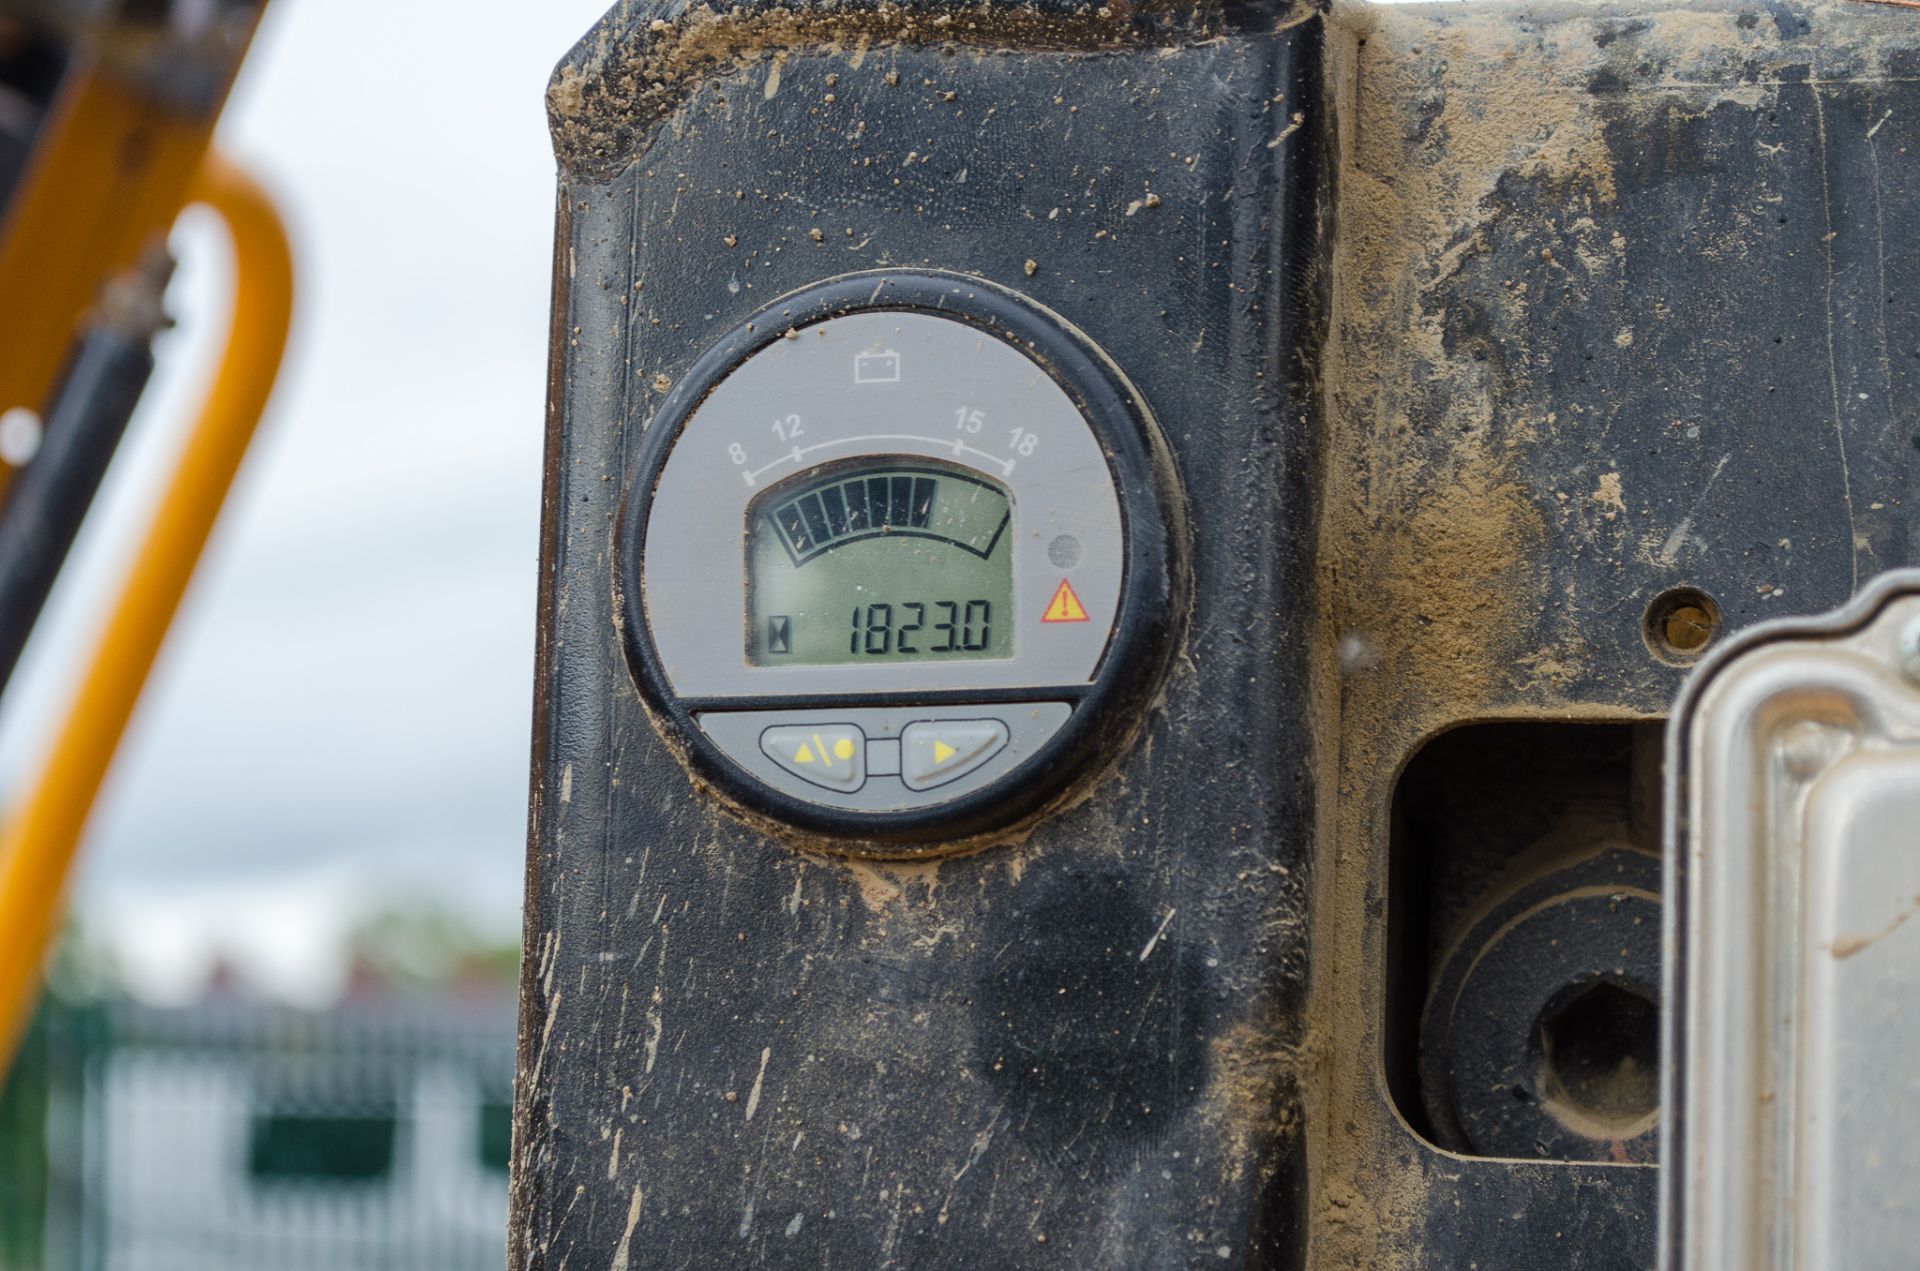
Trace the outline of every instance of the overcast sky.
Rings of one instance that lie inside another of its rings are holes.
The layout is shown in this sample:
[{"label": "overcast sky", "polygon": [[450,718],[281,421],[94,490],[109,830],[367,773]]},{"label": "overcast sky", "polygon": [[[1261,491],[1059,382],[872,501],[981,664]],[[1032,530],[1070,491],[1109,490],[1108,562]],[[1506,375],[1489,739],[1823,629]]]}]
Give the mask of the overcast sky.
[{"label": "overcast sky", "polygon": [[[451,0],[276,0],[221,128],[222,144],[271,184],[295,226],[301,290],[292,354],[268,417],[97,812],[75,896],[83,914],[120,931],[157,990],[187,980],[215,946],[253,961],[295,993],[312,987],[315,957],[355,909],[384,898],[437,899],[506,932],[515,929],[524,833],[553,188],[542,93],[551,66],[606,7],[607,0],[531,0],[476,9]],[[70,690],[73,657],[96,637],[99,611],[203,384],[210,343],[222,331],[228,260],[217,226],[192,220],[175,237],[184,267],[172,294],[180,323],[78,560],[0,718],[0,777],[16,793],[52,712]]]}]

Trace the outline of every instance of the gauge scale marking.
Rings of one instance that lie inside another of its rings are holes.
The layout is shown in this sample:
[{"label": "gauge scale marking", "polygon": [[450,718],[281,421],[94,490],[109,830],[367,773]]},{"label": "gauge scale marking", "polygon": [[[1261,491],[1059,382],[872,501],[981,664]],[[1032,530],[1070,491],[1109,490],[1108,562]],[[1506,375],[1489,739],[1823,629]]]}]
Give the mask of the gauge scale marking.
[{"label": "gauge scale marking", "polygon": [[[1017,814],[1082,767],[1093,722],[1083,717],[1123,669],[1108,654],[1119,647],[1134,670],[1168,622],[1163,611],[1118,638],[1126,606],[1167,601],[1166,530],[1153,486],[1147,424],[1128,413],[1119,380],[1075,337],[1012,298],[942,279],[897,275],[857,284],[874,308],[846,302],[852,287],[822,288],[813,321],[744,329],[695,368],[649,430],[621,532],[629,650],[643,688],[691,744],[694,761],[751,805],[805,827],[894,843],[956,833]],[[1046,620],[1063,586],[1083,605],[1086,621]],[[806,312],[804,297],[781,313]]]}]

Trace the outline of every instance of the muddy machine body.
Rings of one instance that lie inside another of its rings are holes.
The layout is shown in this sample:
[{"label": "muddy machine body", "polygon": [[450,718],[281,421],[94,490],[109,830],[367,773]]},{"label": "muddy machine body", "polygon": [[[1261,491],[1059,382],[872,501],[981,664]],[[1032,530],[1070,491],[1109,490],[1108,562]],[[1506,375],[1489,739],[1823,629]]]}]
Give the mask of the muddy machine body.
[{"label": "muddy machine body", "polygon": [[1764,619],[1825,612],[1916,556],[1911,509],[1920,441],[1920,75],[1920,20],[1892,4],[1315,8],[986,4],[619,7],[559,66],[548,99],[561,168],[512,1247],[516,1265],[1654,1267],[1659,1254],[1664,722],[1696,659]]}]

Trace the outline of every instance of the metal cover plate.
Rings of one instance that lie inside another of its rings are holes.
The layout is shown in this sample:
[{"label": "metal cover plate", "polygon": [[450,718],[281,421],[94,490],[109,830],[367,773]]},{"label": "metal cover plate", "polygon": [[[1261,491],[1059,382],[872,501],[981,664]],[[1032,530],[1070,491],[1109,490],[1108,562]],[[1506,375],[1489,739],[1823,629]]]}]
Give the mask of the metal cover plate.
[{"label": "metal cover plate", "polygon": [[1669,796],[1668,967],[1662,1264],[1676,1271],[1910,1267],[1920,1235],[1920,1066],[1920,922],[1908,922],[1920,904],[1920,571],[1888,575],[1839,615],[1758,627],[1705,663],[1676,710],[1669,753],[1677,758]]}]

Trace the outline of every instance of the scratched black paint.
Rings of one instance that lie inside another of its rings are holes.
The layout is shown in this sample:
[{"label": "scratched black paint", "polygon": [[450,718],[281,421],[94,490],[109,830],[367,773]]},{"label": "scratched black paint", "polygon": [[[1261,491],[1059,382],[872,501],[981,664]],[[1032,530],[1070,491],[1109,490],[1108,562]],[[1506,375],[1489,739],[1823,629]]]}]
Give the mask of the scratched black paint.
[{"label": "scratched black paint", "polygon": [[974,1067],[1004,1099],[1011,1128],[1019,1139],[1066,1176],[1087,1178],[1137,1166],[1200,1094],[1208,1078],[1210,1005],[1201,950],[1164,937],[1162,919],[1134,902],[1126,875],[1069,869],[1014,903],[1012,941],[979,970],[974,988]]},{"label": "scratched black paint", "polygon": [[[1305,728],[1313,501],[1308,349],[1318,342],[1324,280],[1310,272],[1325,191],[1320,128],[1270,149],[1290,109],[1316,110],[1319,25],[1273,33],[1280,10],[1142,7],[1138,25],[1061,5],[1137,51],[956,52],[937,38],[790,55],[770,88],[768,59],[692,79],[659,122],[606,135],[634,137],[631,166],[563,172],[522,1055],[513,1248],[517,1265],[1168,1266],[1298,1260],[1305,1234],[1301,1090],[1271,1070],[1235,1107],[1257,1115],[1230,1135],[1217,1045],[1233,1029],[1266,1051],[1304,1031],[1305,931],[1312,807]],[[660,396],[708,346],[771,299],[828,277],[883,265],[968,271],[1024,292],[1073,323],[1117,360],[1166,428],[1189,505],[1187,555],[1201,599],[1186,618],[1192,636],[1142,728],[1084,800],[1007,844],[909,875],[829,863],[742,821],[691,780],[640,708],[613,626],[610,537],[631,458]],[[608,45],[651,40],[652,10],[610,19]]]}]

